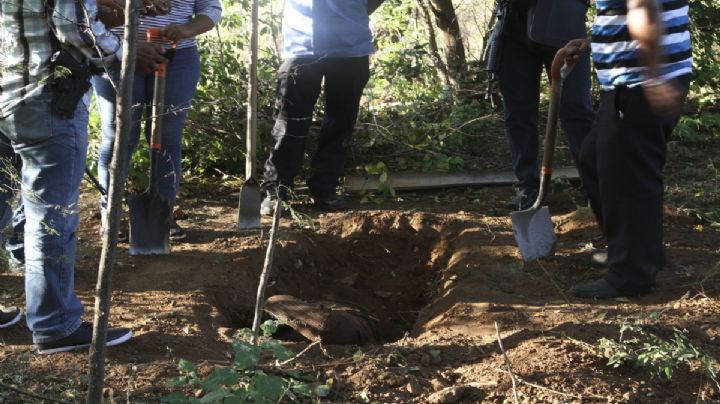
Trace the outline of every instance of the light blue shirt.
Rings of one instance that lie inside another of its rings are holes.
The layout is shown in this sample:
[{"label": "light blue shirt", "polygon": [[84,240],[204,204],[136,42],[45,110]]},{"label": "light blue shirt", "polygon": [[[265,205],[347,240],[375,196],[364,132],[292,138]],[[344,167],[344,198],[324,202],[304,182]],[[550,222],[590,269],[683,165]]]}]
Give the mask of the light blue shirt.
[{"label": "light blue shirt", "polygon": [[374,52],[367,8],[367,0],[286,0],[285,4],[283,24],[284,58],[321,57],[355,57],[366,56]]}]

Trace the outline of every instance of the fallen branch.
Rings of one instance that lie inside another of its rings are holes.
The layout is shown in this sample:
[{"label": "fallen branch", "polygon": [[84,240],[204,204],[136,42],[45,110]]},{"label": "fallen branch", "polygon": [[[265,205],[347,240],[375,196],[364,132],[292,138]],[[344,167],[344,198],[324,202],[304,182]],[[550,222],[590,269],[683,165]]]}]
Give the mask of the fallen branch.
[{"label": "fallen branch", "polygon": [[534,260],[537,264],[545,274],[553,285],[557,290],[563,298],[570,309],[572,314],[580,323],[584,324],[588,322],[588,318],[583,318],[579,316],[569,299],[560,286],[556,283],[554,279],[549,272],[542,264],[539,260]]},{"label": "fallen branch", "polygon": [[516,377],[512,371],[511,363],[507,354],[503,346],[498,324],[499,323],[495,322],[496,335],[499,346],[504,358],[507,369],[507,372],[510,376],[512,384],[513,396],[513,400],[515,404],[519,403],[518,395],[517,394]]},{"label": "fallen branch", "polygon": [[45,396],[33,393],[29,391],[21,389],[17,387],[0,382],[0,388],[12,391],[24,396],[30,397],[36,399],[48,401],[53,403],[66,404],[70,404],[69,402],[55,399]]},{"label": "fallen branch", "polygon": [[317,339],[317,340],[313,342],[306,347],[298,353],[295,356],[284,361],[279,363],[278,366],[283,366],[288,364],[292,362],[307,352],[313,347],[320,344],[320,339]]},{"label": "fallen branch", "polygon": [[[563,392],[556,390],[537,384],[530,382],[515,375],[511,375],[516,378],[519,382],[535,388],[562,396],[581,400],[590,398],[608,401],[611,400],[607,397],[592,394],[586,395],[581,395]],[[494,370],[501,373],[507,373],[509,372],[503,369],[497,368]]]}]

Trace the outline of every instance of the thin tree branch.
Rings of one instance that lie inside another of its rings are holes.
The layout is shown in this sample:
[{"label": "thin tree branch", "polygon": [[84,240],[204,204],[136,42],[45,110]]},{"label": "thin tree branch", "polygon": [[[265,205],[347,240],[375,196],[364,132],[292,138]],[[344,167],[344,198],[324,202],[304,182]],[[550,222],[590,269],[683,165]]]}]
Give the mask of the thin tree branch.
[{"label": "thin tree branch", "polygon": [[498,344],[502,352],[507,369],[507,372],[510,376],[512,384],[513,396],[513,400],[515,404],[519,404],[518,394],[517,396],[516,376],[512,371],[511,364],[510,360],[503,346],[502,341],[500,334],[498,323],[494,322]]},{"label": "thin tree branch", "polygon": [[69,402],[56,399],[41,395],[33,393],[29,391],[21,389],[12,385],[0,382],[0,388],[8,390],[13,391],[21,395],[29,397],[36,399],[48,401],[53,403],[66,404],[70,404]]}]

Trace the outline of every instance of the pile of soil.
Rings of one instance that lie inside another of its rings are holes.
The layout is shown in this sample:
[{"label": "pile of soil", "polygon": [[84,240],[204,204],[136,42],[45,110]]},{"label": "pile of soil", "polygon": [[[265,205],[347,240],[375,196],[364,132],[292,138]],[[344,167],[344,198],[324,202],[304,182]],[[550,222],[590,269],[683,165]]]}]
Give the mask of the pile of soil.
[{"label": "pile of soil", "polygon": [[[591,239],[599,233],[587,208],[576,209],[577,193],[558,193],[549,200],[559,239],[555,257],[525,265],[520,260],[503,203],[512,192],[504,187],[481,190],[461,190],[438,194],[407,194],[378,206],[355,203],[351,212],[332,214],[309,213],[314,228],[300,228],[290,220],[283,220],[269,291],[268,312],[292,324],[298,333],[285,330],[278,337],[297,352],[308,345],[308,338],[323,338],[322,348],[311,349],[295,361],[298,367],[322,371],[335,380],[329,402],[350,402],[360,399],[375,402],[504,402],[512,397],[513,389],[503,354],[498,347],[498,332],[518,383],[516,388],[522,402],[673,402],[720,401],[718,391],[692,368],[679,367],[671,382],[651,377],[634,367],[611,368],[597,348],[599,338],[617,338],[621,321],[639,319],[661,330],[685,329],[690,343],[707,355],[720,358],[720,267],[720,232],[708,228],[701,231],[697,223],[669,208],[665,239],[672,263],[659,275],[657,292],[641,298],[583,302],[566,296],[569,285],[602,274],[587,265]],[[131,343],[108,350],[107,385],[116,397],[129,397],[129,402],[153,402],[168,391],[161,381],[177,374],[175,362],[179,357],[196,362],[202,374],[230,358],[232,335],[251,324],[257,284],[265,253],[267,231],[240,233],[235,229],[236,199],[204,190],[182,200],[185,217],[179,222],[188,229],[188,241],[173,245],[172,255],[161,257],[130,257],[122,244],[113,278],[112,324],[131,327],[136,334]],[[42,357],[34,353],[29,332],[22,326],[0,331],[0,382],[65,400],[79,400],[86,388],[87,354],[74,352]],[[83,212],[76,286],[90,320],[99,252],[97,214],[90,208]],[[22,276],[0,273],[0,293],[5,304],[23,304]],[[0,402],[40,402],[0,387]],[[83,193],[84,206],[93,207],[94,193]]]}]

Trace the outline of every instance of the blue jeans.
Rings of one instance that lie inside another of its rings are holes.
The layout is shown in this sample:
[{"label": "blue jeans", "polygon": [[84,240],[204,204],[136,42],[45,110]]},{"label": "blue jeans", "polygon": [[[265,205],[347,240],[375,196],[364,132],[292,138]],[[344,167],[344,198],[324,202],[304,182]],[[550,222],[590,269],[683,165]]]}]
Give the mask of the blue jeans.
[{"label": "blue jeans", "polygon": [[24,264],[24,245],[23,245],[25,217],[22,203],[18,203],[15,211],[13,213],[12,204],[16,189],[19,189],[19,184],[16,176],[20,171],[22,166],[20,157],[15,154],[9,139],[3,137],[0,141],[0,202],[0,245],[2,242],[3,236],[3,232],[12,220],[13,226],[13,231],[11,236],[5,246],[11,260],[17,263]]},{"label": "blue jeans", "polygon": [[[46,342],[62,338],[72,333],[80,326],[83,307],[74,291],[74,268],[76,249],[76,230],[79,221],[77,207],[80,183],[83,175],[87,148],[87,134],[88,112],[86,104],[80,102],[72,119],[65,119],[53,114],[50,109],[52,94],[47,92],[30,99],[9,117],[0,121],[1,143],[12,144],[12,151],[6,147],[2,148],[3,157],[10,158],[13,150],[22,159],[21,182],[21,200],[25,213],[25,271],[26,319],[35,343]],[[12,192],[4,192],[0,197],[0,204],[8,210]],[[2,214],[7,221],[7,210]]]},{"label": "blue jeans", "polygon": [[[199,80],[199,58],[196,47],[178,49],[174,58],[167,68],[165,107],[167,112],[163,115],[162,150],[163,157],[160,166],[159,192],[174,204],[179,186],[181,167],[181,148],[182,134],[187,114]],[[93,83],[101,116],[102,138],[99,154],[98,169],[98,180],[106,190],[109,185],[109,167],[112,157],[115,138],[116,93],[109,76],[94,76]],[[145,119],[144,134],[149,139],[151,127],[149,118],[152,114],[154,74],[135,74],[134,78],[132,102],[133,106],[133,124],[128,151],[128,162],[139,142],[141,123]],[[119,83],[119,70],[114,68],[111,72],[113,82]],[[107,196],[101,196],[101,208],[104,212],[107,205]]]},{"label": "blue jeans", "polygon": [[[499,74],[499,85],[503,98],[506,134],[512,160],[513,169],[518,181],[517,186],[528,195],[534,194],[539,186],[539,175],[538,160],[539,140],[538,131],[540,82],[542,70],[548,70],[555,53],[555,49],[534,47],[518,37],[508,36],[505,40],[502,52],[502,62]],[[572,155],[577,166],[581,147],[592,126],[595,114],[592,105],[590,93],[591,85],[589,56],[579,58],[578,63],[564,82],[559,111],[560,123]]]}]

